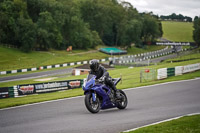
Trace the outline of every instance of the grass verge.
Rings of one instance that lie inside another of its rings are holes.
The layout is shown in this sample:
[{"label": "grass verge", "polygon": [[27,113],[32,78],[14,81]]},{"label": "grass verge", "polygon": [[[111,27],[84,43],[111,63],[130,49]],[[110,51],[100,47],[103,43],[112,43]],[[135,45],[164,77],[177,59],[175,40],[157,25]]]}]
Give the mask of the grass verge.
[{"label": "grass verge", "polygon": [[183,22],[167,21],[162,21],[163,32],[163,34],[164,32],[163,37],[171,41],[184,42],[194,42],[192,35],[193,35],[193,23]]},{"label": "grass verge", "polygon": [[166,122],[160,123],[162,124],[157,124],[155,125],[142,128],[139,129],[134,131],[128,132],[131,133],[199,133],[200,131],[200,115],[196,115],[192,116],[187,116],[174,120]]},{"label": "grass verge", "polygon": [[[0,71],[13,70],[25,68],[30,68],[44,66],[58,64],[62,64],[66,63],[75,62],[81,61],[88,60],[92,59],[94,57],[97,59],[102,59],[108,57],[109,57],[109,55],[102,53],[98,51],[90,50],[74,50],[73,53],[71,53],[64,51],[52,50],[44,52],[45,51],[33,51],[29,53],[26,53],[22,52],[19,50],[11,48],[7,48],[0,46]],[[84,53],[82,54],[79,53]]]}]

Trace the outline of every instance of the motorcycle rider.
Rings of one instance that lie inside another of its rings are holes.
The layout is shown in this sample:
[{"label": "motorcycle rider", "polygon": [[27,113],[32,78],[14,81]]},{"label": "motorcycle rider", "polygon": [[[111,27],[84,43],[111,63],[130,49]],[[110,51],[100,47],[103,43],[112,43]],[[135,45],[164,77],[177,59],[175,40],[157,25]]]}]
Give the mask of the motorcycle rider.
[{"label": "motorcycle rider", "polygon": [[96,76],[96,79],[102,79],[103,82],[104,80],[106,85],[108,85],[112,90],[113,88],[114,94],[115,92],[115,96],[117,99],[121,99],[121,97],[117,89],[116,88],[116,87],[113,82],[111,76],[110,78],[109,74],[105,68],[101,65],[99,65],[98,61],[95,59],[94,58],[91,62],[90,66],[91,72],[90,70],[89,74],[92,74]]}]

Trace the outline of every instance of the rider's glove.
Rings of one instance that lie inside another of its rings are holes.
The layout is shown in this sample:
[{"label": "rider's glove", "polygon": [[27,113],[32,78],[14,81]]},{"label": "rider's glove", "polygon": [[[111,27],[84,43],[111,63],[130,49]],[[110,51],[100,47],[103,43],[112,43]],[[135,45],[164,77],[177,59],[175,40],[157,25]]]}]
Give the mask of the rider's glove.
[{"label": "rider's glove", "polygon": [[105,80],[105,76],[103,76],[99,79],[104,82]]}]

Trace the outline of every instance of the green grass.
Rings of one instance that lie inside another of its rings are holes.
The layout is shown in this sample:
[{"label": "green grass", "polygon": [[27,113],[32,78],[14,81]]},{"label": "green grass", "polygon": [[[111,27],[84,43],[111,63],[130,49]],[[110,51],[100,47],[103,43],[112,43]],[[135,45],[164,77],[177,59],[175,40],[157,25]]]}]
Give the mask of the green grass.
[{"label": "green grass", "polygon": [[95,57],[97,59],[102,59],[110,56],[100,52],[85,53],[80,55],[81,54],[77,54],[81,52],[86,52],[83,50],[74,50],[73,53],[71,53],[64,51],[59,51],[53,50],[46,52],[42,52],[34,51],[30,53],[25,53],[20,51],[16,49],[11,48],[7,48],[0,46],[0,71],[19,69],[25,68],[29,68],[43,66],[47,65],[60,64],[80,61],[89,60]]},{"label": "green grass", "polygon": [[[0,46],[0,71],[4,71],[20,69],[25,68],[30,68],[43,66],[57,64],[62,64],[66,63],[82,61],[94,59],[102,59],[108,57],[110,57],[111,56],[97,51],[91,50],[73,50],[73,52],[71,53],[65,51],[51,50],[47,52],[42,51],[44,52],[34,51],[29,53],[25,53],[20,51],[16,49],[11,48],[7,48]],[[162,49],[164,47],[160,46],[151,46],[153,47],[148,47],[148,49],[142,50],[133,48],[130,53],[133,54],[140,52],[154,51],[158,49]]]},{"label": "green grass", "polygon": [[193,23],[183,22],[167,21],[162,21],[163,34],[163,38],[165,38],[171,41],[184,42],[194,42],[193,37],[192,39],[193,31]]},{"label": "green grass", "polygon": [[187,116],[174,120],[166,122],[151,126],[145,127],[134,131],[128,132],[131,133],[199,133],[200,131],[200,115],[196,115],[192,116]]}]

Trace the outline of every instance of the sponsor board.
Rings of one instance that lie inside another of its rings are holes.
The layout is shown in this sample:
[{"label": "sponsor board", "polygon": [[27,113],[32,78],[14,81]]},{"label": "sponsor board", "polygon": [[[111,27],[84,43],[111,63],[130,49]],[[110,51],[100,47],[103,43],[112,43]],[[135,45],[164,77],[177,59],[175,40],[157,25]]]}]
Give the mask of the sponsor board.
[{"label": "sponsor board", "polygon": [[14,96],[23,95],[33,94],[38,93],[46,93],[56,91],[65,90],[70,89],[77,88],[81,87],[82,80],[80,79],[77,80],[69,80],[63,81],[49,82],[45,83],[31,84],[18,85],[17,84],[16,89],[15,86],[11,87],[15,89],[8,89],[10,88],[8,87],[0,88],[0,99],[3,98]]},{"label": "sponsor board", "polygon": [[34,85],[19,85],[17,86],[19,95],[24,95],[31,94],[35,93]]},{"label": "sponsor board", "polygon": [[192,64],[184,66],[183,67],[183,73],[186,73],[195,71],[200,69],[200,63],[196,63],[198,64]]},{"label": "sponsor board", "polygon": [[0,99],[3,98],[8,98],[9,96],[9,91],[8,87],[3,87],[5,88],[0,88]]},{"label": "sponsor board", "polygon": [[167,45],[180,46],[190,46],[192,44],[189,42],[156,42],[156,45]]},{"label": "sponsor board", "polygon": [[59,90],[68,89],[68,82],[66,81],[61,81],[57,82],[52,82],[39,84],[35,84],[35,87],[36,93],[45,92],[54,91]]},{"label": "sponsor board", "polygon": [[70,81],[69,84],[69,88],[74,88],[81,87],[81,81]]}]

